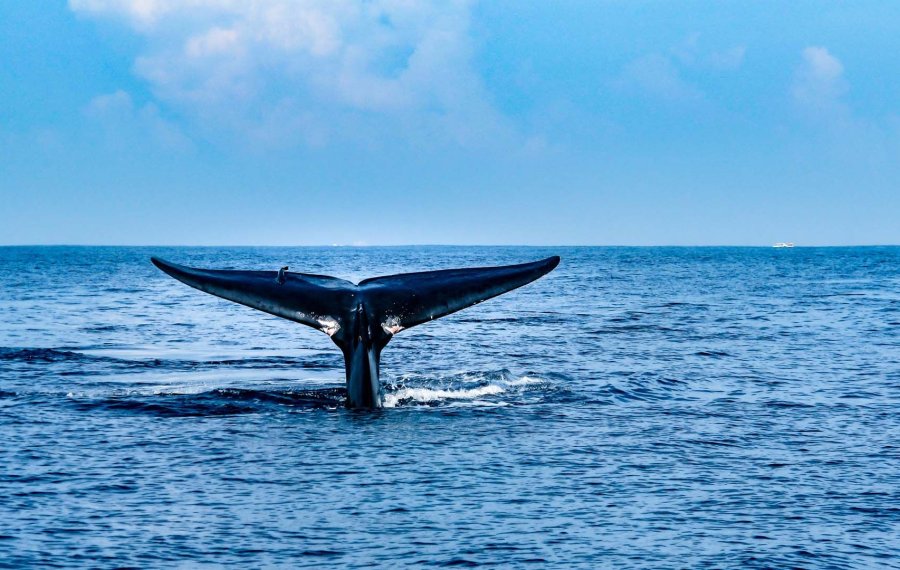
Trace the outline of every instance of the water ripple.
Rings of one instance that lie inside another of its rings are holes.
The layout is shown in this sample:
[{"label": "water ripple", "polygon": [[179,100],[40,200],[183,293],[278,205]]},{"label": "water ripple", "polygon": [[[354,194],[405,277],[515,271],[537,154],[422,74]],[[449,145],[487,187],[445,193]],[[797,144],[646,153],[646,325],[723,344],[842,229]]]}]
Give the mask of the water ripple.
[{"label": "water ripple", "polygon": [[[0,248],[0,376],[0,567],[325,567],[473,566],[587,568],[900,568],[900,415],[900,326],[900,248],[430,248]],[[195,292],[163,276],[146,261],[151,253],[206,267],[278,268],[284,265],[353,278],[427,268],[504,264],[561,254],[559,270],[526,288],[397,336],[383,353],[382,372],[388,409],[369,412],[344,409],[343,359],[325,335]]]}]

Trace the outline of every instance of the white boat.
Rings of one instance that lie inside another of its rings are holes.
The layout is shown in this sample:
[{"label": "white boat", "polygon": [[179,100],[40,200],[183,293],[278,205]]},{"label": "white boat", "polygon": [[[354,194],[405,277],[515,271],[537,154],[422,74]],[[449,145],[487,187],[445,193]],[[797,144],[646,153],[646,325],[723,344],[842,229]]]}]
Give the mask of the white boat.
[{"label": "white boat", "polygon": [[794,247],[794,243],[792,242],[778,242],[773,245],[774,248],[792,248]]}]

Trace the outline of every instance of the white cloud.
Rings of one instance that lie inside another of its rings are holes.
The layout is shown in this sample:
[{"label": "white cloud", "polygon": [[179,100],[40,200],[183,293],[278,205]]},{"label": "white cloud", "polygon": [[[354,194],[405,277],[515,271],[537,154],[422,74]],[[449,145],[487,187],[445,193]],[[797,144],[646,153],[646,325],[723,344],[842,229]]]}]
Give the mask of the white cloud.
[{"label": "white cloud", "polygon": [[118,90],[112,93],[97,96],[86,106],[85,113],[103,127],[109,137],[125,144],[131,144],[132,139],[149,139],[164,149],[174,151],[186,151],[193,148],[192,143],[176,125],[162,117],[158,107],[150,102],[139,107],[135,105],[131,96],[126,91]]},{"label": "white cloud", "polygon": [[698,77],[709,71],[718,72],[736,70],[742,66],[746,50],[745,46],[737,46],[721,51],[709,51],[702,48],[700,33],[693,33],[664,53],[652,53],[634,60],[625,66],[614,84],[617,88],[643,93],[667,101],[685,103],[705,99],[705,92],[694,82],[684,77]]},{"label": "white cloud", "polygon": [[133,104],[131,96],[122,90],[118,90],[112,93],[97,96],[90,102],[87,108],[87,112],[91,115],[97,117],[102,117],[112,115],[121,115],[125,114],[130,115],[133,111]]},{"label": "white cloud", "polygon": [[825,47],[811,46],[802,50],[800,63],[796,71],[790,93],[806,121],[808,128],[799,130],[804,148],[815,149],[813,160],[833,166],[837,165],[846,172],[864,173],[867,177],[879,172],[892,172],[897,162],[897,134],[891,127],[890,117],[873,117],[860,114],[845,98],[850,86],[845,77],[844,64]]},{"label": "white cloud", "polygon": [[276,126],[281,138],[321,142],[346,136],[350,113],[359,115],[370,126],[378,115],[414,130],[436,131],[466,145],[502,132],[504,120],[491,108],[482,85],[471,64],[472,47],[469,35],[470,3],[465,0],[442,2],[427,0],[268,0],[69,0],[70,8],[80,14],[121,20],[147,39],[147,49],[135,62],[135,72],[149,83],[157,100],[208,127],[253,134]]},{"label": "white cloud", "polygon": [[158,0],[70,0],[69,5],[71,9],[82,12],[99,14],[106,13],[112,13],[129,18],[134,25],[151,25],[157,18],[171,3]]},{"label": "white cloud", "polygon": [[185,53],[189,58],[198,59],[211,56],[224,55],[238,55],[240,48],[240,37],[235,29],[225,29],[216,27],[201,35],[190,38],[185,47]]},{"label": "white cloud", "polygon": [[841,99],[848,89],[847,83],[843,76],[844,68],[841,62],[824,47],[809,46],[802,51],[802,62],[796,73],[792,90],[792,94],[796,102],[811,111],[831,113],[838,112],[845,113],[846,109]]},{"label": "white cloud", "polygon": [[747,47],[740,45],[717,51],[711,51],[704,49],[701,43],[701,36],[698,32],[689,35],[680,43],[671,48],[669,52],[678,63],[687,68],[708,69],[720,71],[736,70],[742,66]]},{"label": "white cloud", "polygon": [[711,53],[708,57],[708,64],[715,69],[726,70],[734,70],[739,68],[743,63],[746,52],[745,46],[737,46],[726,50]]},{"label": "white cloud", "polygon": [[703,93],[693,85],[689,83],[682,78],[679,70],[669,58],[658,54],[652,54],[633,61],[627,65],[617,83],[619,87],[629,89],[637,89],[659,98],[677,102],[682,102],[698,100],[703,98]]}]

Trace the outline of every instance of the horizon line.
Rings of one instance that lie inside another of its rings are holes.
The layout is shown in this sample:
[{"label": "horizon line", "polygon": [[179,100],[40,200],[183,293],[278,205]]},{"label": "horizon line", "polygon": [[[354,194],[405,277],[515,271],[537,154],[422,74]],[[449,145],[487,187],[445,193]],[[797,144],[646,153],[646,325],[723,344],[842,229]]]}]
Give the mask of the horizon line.
[{"label": "horizon line", "polygon": [[[699,247],[770,248],[774,248],[776,242],[769,244],[456,244],[434,243],[384,244],[363,244],[359,243],[345,244],[183,244],[108,244],[82,243],[46,243],[0,244],[1,248],[24,247],[134,247],[149,248],[153,247],[168,248],[248,248],[252,247],[269,248],[390,248],[417,247],[474,247],[478,248],[495,247],[507,248],[512,247],[543,248],[561,247],[566,248],[613,247],[627,248],[674,247],[694,248]],[[785,249],[832,247],[898,247],[900,243],[891,243],[879,244],[816,244],[794,245]]]}]

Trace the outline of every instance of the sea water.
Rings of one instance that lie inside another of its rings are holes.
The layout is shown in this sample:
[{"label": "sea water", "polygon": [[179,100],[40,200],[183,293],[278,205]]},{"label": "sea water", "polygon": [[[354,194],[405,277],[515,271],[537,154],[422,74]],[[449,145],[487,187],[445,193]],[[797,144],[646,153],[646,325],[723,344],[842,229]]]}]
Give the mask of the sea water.
[{"label": "sea water", "polygon": [[[585,568],[900,568],[900,248],[526,248],[522,247],[278,248],[0,247],[0,567],[90,566],[99,567],[394,567],[411,565]],[[387,409],[372,412],[345,409],[343,356],[324,333],[189,289],[151,266],[151,254],[196,267],[301,271],[353,279],[410,271],[520,263],[559,254],[559,269],[531,285],[472,308],[397,334],[382,354]]]}]

